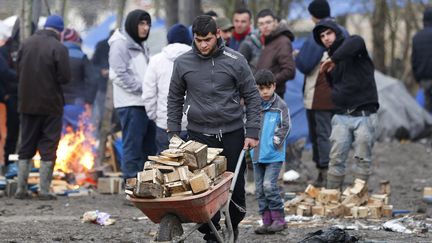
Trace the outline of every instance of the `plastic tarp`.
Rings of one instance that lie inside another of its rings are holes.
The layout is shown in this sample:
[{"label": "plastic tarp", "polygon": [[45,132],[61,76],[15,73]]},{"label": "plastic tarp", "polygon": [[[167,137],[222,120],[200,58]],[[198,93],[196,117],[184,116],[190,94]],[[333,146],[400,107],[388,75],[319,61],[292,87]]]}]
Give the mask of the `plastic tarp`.
[{"label": "plastic tarp", "polygon": [[378,119],[377,138],[379,142],[388,139],[402,136],[407,139],[416,139],[421,137],[432,125],[432,116],[423,108],[418,104],[415,98],[411,96],[411,95],[405,87],[402,81],[393,78],[376,71],[375,76],[378,92],[380,107],[378,114]]}]

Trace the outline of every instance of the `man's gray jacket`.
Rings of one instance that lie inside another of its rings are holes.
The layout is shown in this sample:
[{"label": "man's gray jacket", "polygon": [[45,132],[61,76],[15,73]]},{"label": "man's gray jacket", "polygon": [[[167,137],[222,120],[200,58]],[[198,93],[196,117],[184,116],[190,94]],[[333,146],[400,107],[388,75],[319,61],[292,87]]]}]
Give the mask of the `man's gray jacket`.
[{"label": "man's gray jacket", "polygon": [[[187,116],[188,124],[187,129],[196,132],[207,134],[221,134],[231,132],[244,127],[243,114],[243,108],[240,101],[243,97],[246,108],[246,137],[253,138],[258,138],[260,126],[260,114],[261,110],[259,93],[256,87],[255,81],[247,62],[241,54],[225,46],[219,38],[217,48],[211,56],[204,56],[200,54],[194,43],[192,50],[178,57],[174,63],[174,68],[171,80],[168,98],[168,130],[171,132],[177,132],[181,131],[181,119],[183,114]],[[186,100],[184,97],[186,93]]]}]

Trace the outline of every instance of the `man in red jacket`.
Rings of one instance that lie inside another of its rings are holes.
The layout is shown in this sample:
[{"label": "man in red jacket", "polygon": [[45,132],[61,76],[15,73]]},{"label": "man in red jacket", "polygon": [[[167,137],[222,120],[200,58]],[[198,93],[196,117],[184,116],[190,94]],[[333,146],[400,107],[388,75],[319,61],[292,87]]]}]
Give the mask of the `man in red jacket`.
[{"label": "man in red jacket", "polygon": [[31,197],[27,190],[27,180],[31,165],[30,161],[38,150],[41,156],[40,177],[40,186],[39,199],[44,200],[52,200],[57,198],[49,192],[53,170],[56,158],[56,152],[61,133],[64,99],[61,85],[69,82],[70,78],[69,58],[67,49],[59,41],[60,34],[63,30],[64,26],[62,17],[56,15],[48,16],[43,30],[39,30],[32,36],[23,42],[18,52],[18,75],[19,79],[18,96],[18,110],[21,117],[21,143],[19,151],[19,156],[18,189],[15,195],[16,199],[25,199]]}]

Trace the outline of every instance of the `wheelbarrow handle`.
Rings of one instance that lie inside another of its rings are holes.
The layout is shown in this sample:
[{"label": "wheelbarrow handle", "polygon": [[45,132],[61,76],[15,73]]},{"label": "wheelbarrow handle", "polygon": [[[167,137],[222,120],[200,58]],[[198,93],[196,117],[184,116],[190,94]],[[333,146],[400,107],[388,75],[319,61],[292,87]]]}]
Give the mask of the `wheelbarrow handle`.
[{"label": "wheelbarrow handle", "polygon": [[240,154],[237,162],[236,167],[233,178],[230,188],[230,191],[229,200],[231,199],[231,195],[234,190],[238,176],[239,176],[240,169],[242,165],[244,158],[246,150],[247,149],[242,149],[242,150]]}]

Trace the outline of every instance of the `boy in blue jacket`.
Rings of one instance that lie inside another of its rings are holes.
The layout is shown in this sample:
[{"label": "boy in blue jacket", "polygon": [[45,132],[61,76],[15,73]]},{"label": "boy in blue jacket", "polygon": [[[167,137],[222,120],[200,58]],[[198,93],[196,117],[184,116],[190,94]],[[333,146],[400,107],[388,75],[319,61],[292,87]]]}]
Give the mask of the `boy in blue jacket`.
[{"label": "boy in blue jacket", "polygon": [[258,147],[252,150],[252,158],[254,170],[254,175],[256,187],[256,195],[258,200],[259,212],[262,216],[263,224],[254,231],[258,234],[270,234],[284,230],[286,226],[283,201],[280,195],[279,187],[277,182],[280,171],[285,160],[285,141],[290,131],[291,125],[288,107],[281,97],[275,94],[276,84],[275,78],[271,71],[263,69],[257,72],[255,77],[261,98],[261,104],[262,112],[260,140]]}]

